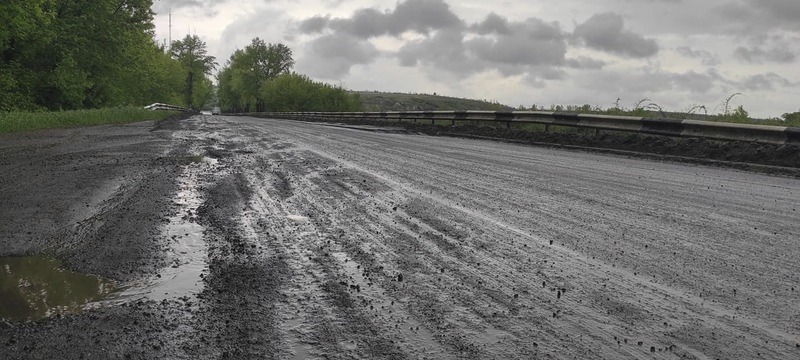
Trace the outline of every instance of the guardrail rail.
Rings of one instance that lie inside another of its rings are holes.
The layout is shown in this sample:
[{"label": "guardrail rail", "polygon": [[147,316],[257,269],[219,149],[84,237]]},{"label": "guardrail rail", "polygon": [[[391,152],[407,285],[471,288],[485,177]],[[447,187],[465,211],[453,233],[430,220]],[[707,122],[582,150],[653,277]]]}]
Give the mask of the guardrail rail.
[{"label": "guardrail rail", "polygon": [[167,104],[159,103],[155,103],[144,107],[144,109],[151,110],[157,110],[178,111],[187,111],[188,109],[179,106]]},{"label": "guardrail rail", "polygon": [[510,128],[514,123],[530,123],[544,125],[547,132],[550,126],[560,126],[593,129],[598,133],[604,130],[681,137],[693,137],[720,140],[800,145],[800,128],[779,126],[715,122],[684,119],[654,118],[584,114],[564,112],[516,111],[409,111],[405,112],[274,112],[231,114],[236,115],[269,118],[296,120],[331,121],[364,120],[393,122],[412,121],[431,121],[432,125],[437,121],[450,121],[452,125],[462,122],[492,122],[505,125]]}]

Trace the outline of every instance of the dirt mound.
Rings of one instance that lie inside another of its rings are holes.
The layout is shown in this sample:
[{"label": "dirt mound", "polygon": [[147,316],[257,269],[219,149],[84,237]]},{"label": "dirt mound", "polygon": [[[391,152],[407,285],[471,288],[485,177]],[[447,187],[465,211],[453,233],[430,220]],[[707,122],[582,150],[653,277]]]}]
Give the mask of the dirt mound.
[{"label": "dirt mound", "polygon": [[[568,129],[564,132],[542,132],[500,127],[465,125],[447,126],[413,123],[391,123],[392,126],[404,126],[410,131],[438,136],[472,136],[511,140],[538,145],[569,146],[637,152],[641,155],[669,156],[676,160],[689,160],[694,159],[736,163],[742,165],[730,164],[725,165],[748,169],[747,164],[752,164],[800,169],[800,146],[792,145],[782,145],[735,141],[720,141],[695,138],[681,138],[631,133],[605,131],[595,135],[593,130]],[[387,122],[355,120],[347,123],[358,124],[387,125]]]}]

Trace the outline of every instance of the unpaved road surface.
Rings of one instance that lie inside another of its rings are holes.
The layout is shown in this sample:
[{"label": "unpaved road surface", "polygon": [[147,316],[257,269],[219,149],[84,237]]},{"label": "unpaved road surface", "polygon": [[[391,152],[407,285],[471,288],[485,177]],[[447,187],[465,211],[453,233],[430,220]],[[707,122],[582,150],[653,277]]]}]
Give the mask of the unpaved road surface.
[{"label": "unpaved road surface", "polygon": [[0,256],[48,253],[63,261],[67,268],[115,280],[122,291],[85,312],[24,323],[0,322],[0,358],[359,359],[624,359],[800,359],[800,180],[722,169],[483,141],[365,131],[297,122],[201,115],[185,121],[45,132],[0,137]]}]

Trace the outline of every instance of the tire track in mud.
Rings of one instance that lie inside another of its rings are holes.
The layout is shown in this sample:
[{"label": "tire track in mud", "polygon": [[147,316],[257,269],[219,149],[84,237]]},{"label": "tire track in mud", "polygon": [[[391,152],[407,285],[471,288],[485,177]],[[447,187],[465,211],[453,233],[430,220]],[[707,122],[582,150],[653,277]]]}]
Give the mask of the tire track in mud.
[{"label": "tire track in mud", "polygon": [[206,239],[209,245],[209,275],[205,278],[206,288],[200,295],[201,303],[198,313],[200,337],[195,355],[236,359],[241,358],[275,358],[281,348],[280,335],[277,328],[278,318],[276,304],[283,300],[280,289],[287,275],[287,265],[281,256],[265,250],[263,239],[258,238],[249,224],[241,220],[251,194],[243,177],[235,173],[224,177],[209,189],[206,195],[207,199],[198,211],[201,220],[207,228]]},{"label": "tire track in mud", "polygon": [[[317,178],[320,172],[330,171],[323,162],[318,168],[297,168],[307,160],[287,158],[284,151],[268,155],[269,161],[259,160],[258,172],[252,173],[253,184],[261,193],[254,198],[253,206],[262,217],[267,216],[265,222],[287,255],[293,276],[288,291],[297,302],[284,305],[285,332],[295,351],[294,358],[306,358],[310,355],[349,358],[424,358],[431,354],[437,358],[446,358],[446,351],[436,351],[437,344],[431,341],[432,335],[391,302],[377,285],[366,278],[359,265],[347,258],[330,226],[319,226],[328,215],[318,201],[308,201],[308,178]],[[382,321],[379,309],[390,311],[393,318],[405,318],[403,326]],[[289,194],[282,190],[289,181],[296,192]],[[344,186],[340,181],[335,187]]]},{"label": "tire track in mud", "polygon": [[[480,246],[480,237],[493,236],[504,240],[494,247],[472,249],[485,257],[490,265],[482,269],[474,269],[477,278],[497,289],[509,285],[524,284],[533,273],[545,279],[549,277],[556,286],[548,285],[548,280],[543,280],[550,296],[555,292],[559,301],[573,301],[570,305],[554,312],[554,319],[575,319],[562,324],[552,324],[551,342],[572,345],[583,341],[583,348],[576,350],[555,347],[553,353],[560,357],[569,355],[594,357],[660,355],[666,357],[682,355],[701,358],[710,353],[726,356],[758,355],[778,358],[790,348],[795,335],[779,330],[769,323],[757,321],[749,323],[747,314],[737,315],[727,310],[727,304],[699,298],[682,290],[676,290],[657,277],[650,281],[646,270],[642,275],[628,268],[633,266],[622,257],[590,258],[584,252],[597,256],[603,254],[568,243],[546,244],[544,239],[553,237],[552,230],[537,233],[510,225],[500,231],[493,228],[504,222],[480,216],[476,216],[475,237],[465,241]],[[484,208],[494,202],[503,205],[503,195],[489,196],[489,203],[480,204],[460,196],[444,199],[455,194],[447,189],[413,181],[399,188],[391,182],[383,184],[401,192],[387,195],[383,205],[396,205],[399,199],[417,197],[443,207],[435,214],[420,215],[421,220],[412,220],[395,229],[395,234],[416,234],[433,218],[466,218],[492,212],[506,214],[501,211]],[[332,154],[319,153],[320,149],[329,150],[319,139],[291,128],[290,137],[315,146],[304,145],[298,150],[315,152],[334,163],[347,164],[346,168],[378,182],[387,179],[375,178],[374,172],[347,162],[347,147],[342,145]],[[446,236],[450,231],[445,229],[437,234],[426,228],[429,234],[415,247],[435,249],[428,252],[429,258],[414,262],[411,268],[423,269],[428,265],[443,261],[442,253],[451,253],[460,239]],[[358,244],[372,246],[375,253],[387,254],[387,250],[409,250],[409,247],[379,248],[375,244],[381,242],[392,244],[382,236],[364,240]],[[732,344],[743,338],[750,344],[769,342],[769,346],[750,347],[745,353],[739,346],[724,350],[719,344]],[[402,179],[419,175],[423,178],[431,175],[418,172],[413,168],[402,168],[403,174],[389,171],[393,177]],[[527,269],[523,257],[540,253],[538,270]],[[358,195],[359,181],[339,185],[338,191],[346,190],[351,195]],[[368,217],[361,222],[382,224],[384,228],[391,228],[385,217]],[[494,282],[484,273],[488,270],[511,280]],[[345,225],[356,234],[367,234],[377,230]],[[455,176],[448,171],[437,172],[442,183]],[[564,335],[577,334],[591,339],[563,340]],[[504,304],[500,297],[488,297],[487,303]],[[513,255],[526,245],[531,247],[515,260]],[[363,217],[370,209],[363,207],[352,212]],[[703,314],[699,320],[687,320],[686,314]],[[554,301],[538,294],[538,299],[529,303]],[[688,194],[674,199],[676,206],[690,196]],[[694,262],[694,268],[706,270],[709,266]],[[453,267],[465,268],[463,264],[448,259]],[[518,277],[502,270],[515,267]],[[517,328],[521,325],[518,320],[504,322]],[[706,337],[685,336],[685,334],[712,334]],[[341,211],[341,206],[333,205],[328,211]],[[471,303],[464,307],[474,312],[476,305]],[[517,222],[518,216],[509,216],[508,221]],[[558,276],[565,268],[569,269],[566,276]],[[597,272],[598,278],[582,276]],[[458,281],[453,278],[444,281],[451,284]],[[428,285],[437,283],[429,279],[424,282]],[[443,250],[437,250],[429,244],[436,244]],[[274,132],[284,132],[288,130],[283,128]],[[408,188],[414,189],[409,197]],[[595,328],[608,328],[598,332]]]},{"label": "tire track in mud", "polygon": [[[352,199],[342,198],[337,198],[334,194],[339,194],[342,187],[346,188],[351,191],[343,192],[353,198],[357,198],[360,193],[363,197],[370,192],[359,191],[358,187],[363,184],[367,183],[366,179],[359,181],[357,172],[352,172],[351,175],[355,175],[356,179],[349,180],[357,180],[349,184],[345,184],[341,181],[335,180],[330,185],[330,179],[317,177],[317,180],[322,183],[317,185],[329,185],[327,189],[322,189],[321,193],[315,195],[304,201],[305,204],[309,204],[313,201],[319,203],[318,199],[323,198],[332,198],[333,200],[329,208],[322,210],[323,214],[331,214],[335,213],[330,207],[338,207],[334,204],[346,203],[350,206],[357,206],[352,211],[353,214],[348,213],[343,215],[339,213],[339,217],[351,215],[363,216],[364,213],[375,209],[368,209],[358,206],[358,204],[352,204]],[[431,289],[426,289],[423,291],[417,288],[414,292],[414,301],[416,305],[422,304],[421,308],[429,308],[433,306],[440,312],[430,312],[426,314],[423,312],[417,315],[422,315],[421,318],[431,321],[432,320],[439,325],[447,329],[449,334],[443,336],[451,336],[462,328],[466,328],[463,323],[458,324],[448,323],[444,321],[441,313],[447,313],[453,305],[453,301],[439,301],[438,296],[434,296]],[[468,337],[463,336],[451,338],[462,340],[460,343],[452,340],[449,341],[457,348],[462,350],[462,355],[465,350],[473,354],[474,358],[483,357],[487,354],[479,345],[468,343],[465,339]],[[357,279],[359,274],[354,274],[354,265],[346,265],[349,261],[348,255],[356,255],[353,257],[361,257],[364,261],[363,250],[360,252],[356,245],[355,251],[351,250],[351,252],[356,254],[334,253],[334,256],[338,258],[340,262],[345,264],[345,268],[350,268],[350,279]],[[473,340],[476,338],[484,338],[478,341],[483,343],[485,347],[489,341],[485,338],[492,338],[487,334],[507,334],[501,330],[489,326],[487,330],[487,324],[479,324],[478,328],[483,331],[476,332],[479,336],[472,336]],[[403,269],[407,272],[419,272],[424,263],[416,263],[418,264],[406,265]],[[376,252],[373,248],[371,253],[388,254],[394,253],[396,249],[380,249]],[[362,234],[368,234],[374,231],[380,233],[380,230],[370,229],[356,229],[355,233]],[[428,239],[423,239],[413,244],[416,247],[423,247],[429,244]],[[372,223],[381,224],[379,219],[367,218],[365,223]],[[538,344],[530,344],[534,347],[527,352],[521,352],[524,354],[531,354],[535,352],[535,348]],[[430,273],[439,273],[438,267],[436,270],[428,269]],[[463,265],[459,264],[449,267],[457,269]],[[384,261],[380,263],[394,263],[396,260]],[[366,288],[361,284],[357,284],[356,288]],[[497,346],[501,342],[497,341],[493,345]],[[498,296],[494,295],[494,301],[496,302]],[[471,295],[467,294],[461,298],[466,298]],[[440,250],[436,256],[442,256]],[[355,265],[357,270],[362,265]],[[434,338],[432,334],[425,337]],[[431,284],[424,284],[423,287],[427,287]],[[370,183],[374,183],[374,179],[370,179]],[[406,233],[411,230],[406,229]],[[477,280],[478,284],[482,280]],[[495,336],[495,338],[500,337],[500,335]],[[467,308],[462,306],[463,310]],[[415,330],[418,328],[412,326]],[[430,258],[425,260],[431,261]],[[325,184],[326,180],[329,183]],[[401,250],[408,250],[406,249],[398,249]],[[424,330],[424,326],[421,328]],[[497,354],[496,350],[494,353]]]}]

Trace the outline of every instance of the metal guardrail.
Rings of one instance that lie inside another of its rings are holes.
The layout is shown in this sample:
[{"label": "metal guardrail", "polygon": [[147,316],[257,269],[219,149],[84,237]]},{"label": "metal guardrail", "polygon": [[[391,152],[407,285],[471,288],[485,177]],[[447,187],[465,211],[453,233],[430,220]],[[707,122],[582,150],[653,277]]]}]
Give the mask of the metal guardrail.
[{"label": "metal guardrail", "polygon": [[450,121],[453,126],[458,122],[491,122],[505,124],[509,128],[516,123],[529,123],[545,125],[546,131],[552,126],[561,126],[593,129],[598,133],[603,130],[629,132],[678,137],[694,137],[719,140],[755,142],[777,144],[791,144],[800,145],[800,128],[791,127],[728,123],[680,119],[632,117],[556,112],[521,111],[506,112],[484,111],[409,111],[407,112],[276,112],[236,114],[248,116],[304,120],[331,121],[362,120],[385,121],[432,121]]},{"label": "metal guardrail", "polygon": [[144,107],[144,109],[151,110],[169,110],[180,111],[184,111],[188,110],[188,109],[178,106],[166,104],[159,103],[155,103]]}]

